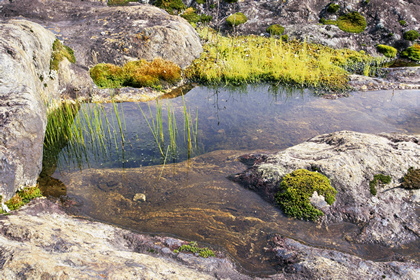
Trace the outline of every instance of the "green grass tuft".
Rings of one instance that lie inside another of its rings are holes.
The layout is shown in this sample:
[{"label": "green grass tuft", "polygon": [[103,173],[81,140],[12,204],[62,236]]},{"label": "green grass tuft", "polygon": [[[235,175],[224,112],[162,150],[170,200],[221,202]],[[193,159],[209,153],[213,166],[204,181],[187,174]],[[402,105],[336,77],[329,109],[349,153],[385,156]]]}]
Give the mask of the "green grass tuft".
[{"label": "green grass tuft", "polygon": [[420,36],[419,32],[415,30],[411,30],[404,32],[403,37],[404,39],[409,41],[413,41],[417,40]]},{"label": "green grass tuft", "polygon": [[331,186],[329,179],[325,176],[317,172],[314,172],[303,169],[298,169],[284,176],[279,186],[279,191],[276,195],[276,200],[284,211],[286,215],[299,219],[310,220],[315,221],[324,214],[322,211],[314,207],[310,202],[310,198],[316,190],[319,195],[324,196],[326,202],[330,205],[334,202],[337,191]]},{"label": "green grass tuft", "polygon": [[285,29],[284,27],[278,24],[274,24],[267,27],[266,32],[270,34],[271,35],[282,35],[284,33]]},{"label": "green grass tuft", "polygon": [[407,57],[407,58],[412,60],[415,61],[420,61],[420,44],[414,44],[413,46],[409,47],[405,50],[401,52],[401,56],[403,57]]}]

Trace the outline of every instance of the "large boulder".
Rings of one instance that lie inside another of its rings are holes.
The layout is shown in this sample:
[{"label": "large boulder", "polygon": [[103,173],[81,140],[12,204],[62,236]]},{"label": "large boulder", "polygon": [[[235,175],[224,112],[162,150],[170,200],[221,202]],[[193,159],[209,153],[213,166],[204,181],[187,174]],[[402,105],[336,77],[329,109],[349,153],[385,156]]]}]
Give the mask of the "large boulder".
[{"label": "large boulder", "polygon": [[127,6],[105,6],[102,0],[97,2],[62,0],[22,0],[4,4],[0,17],[10,18],[11,17],[22,16],[42,24],[55,31],[58,37],[64,40],[67,45],[74,49],[77,63],[85,67],[90,67],[98,63],[112,63],[120,65],[131,60],[143,59],[150,60],[159,57],[173,62],[184,68],[200,55],[202,48],[199,37],[192,26],[181,17],[173,16],[154,6],[137,3]]},{"label": "large boulder", "polygon": [[[266,155],[247,155],[241,159],[250,166],[248,170],[234,176],[232,178],[250,188],[262,193],[267,200],[274,202],[275,193],[279,190],[278,186],[284,175],[298,169],[306,169],[312,171],[317,171],[327,176],[331,181],[332,186],[338,191],[335,202],[329,207],[325,207],[325,203],[317,203],[314,198],[311,202],[325,213],[322,223],[328,224],[340,222],[350,222],[360,226],[360,233],[346,236],[350,242],[377,243],[389,246],[396,246],[419,241],[420,229],[418,214],[420,199],[420,189],[414,189],[408,190],[401,187],[402,179],[410,168],[420,169],[420,137],[395,134],[372,135],[347,131],[341,131],[315,137],[303,143],[274,154]],[[391,177],[391,182],[387,184],[378,183],[375,187],[377,195],[370,189],[370,184],[378,173]]]},{"label": "large boulder", "polygon": [[56,72],[50,72],[50,62],[53,44],[55,37],[52,32],[45,29],[38,24],[23,20],[13,20],[9,22],[0,22],[0,194],[5,201],[12,196],[19,187],[30,185],[34,185],[41,169],[44,134],[46,123],[46,104],[58,97],[58,82],[55,76]]}]

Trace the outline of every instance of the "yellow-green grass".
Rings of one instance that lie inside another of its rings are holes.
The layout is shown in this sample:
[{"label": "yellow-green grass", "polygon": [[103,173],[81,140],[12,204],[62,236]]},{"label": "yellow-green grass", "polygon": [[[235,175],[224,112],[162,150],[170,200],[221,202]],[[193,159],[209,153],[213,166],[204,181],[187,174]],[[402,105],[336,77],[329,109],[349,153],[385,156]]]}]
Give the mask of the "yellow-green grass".
[{"label": "yellow-green grass", "polygon": [[303,87],[311,87],[337,90],[346,88],[347,86],[349,72],[356,72],[368,74],[373,65],[377,65],[384,58],[374,58],[364,53],[346,49],[334,49],[318,44],[311,44],[294,40],[287,42],[279,39],[254,36],[224,37],[208,28],[204,28],[199,31],[202,38],[205,43],[203,52],[200,58],[196,59],[186,71],[186,76],[192,80],[207,84],[235,84],[263,82],[274,82]]}]

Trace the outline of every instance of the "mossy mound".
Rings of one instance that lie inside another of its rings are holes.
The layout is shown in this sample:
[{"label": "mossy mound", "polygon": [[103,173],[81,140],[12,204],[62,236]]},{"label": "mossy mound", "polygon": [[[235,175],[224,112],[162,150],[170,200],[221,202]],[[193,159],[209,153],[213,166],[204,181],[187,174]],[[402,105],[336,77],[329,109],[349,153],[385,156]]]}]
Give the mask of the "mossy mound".
[{"label": "mossy mound", "polygon": [[410,30],[405,32],[404,31],[403,37],[404,39],[409,41],[413,41],[417,40],[420,36],[419,32],[418,32],[415,30]]},{"label": "mossy mound", "polygon": [[186,9],[186,7],[182,0],[157,0],[152,4],[155,5],[155,6],[165,10],[166,11],[170,14],[176,14],[180,12],[185,9]]},{"label": "mossy mound", "polygon": [[267,27],[266,32],[270,34],[271,35],[282,35],[284,33],[285,29],[284,27],[278,24],[274,24]]},{"label": "mossy mound", "polygon": [[391,46],[380,44],[378,45],[377,46],[377,50],[378,52],[383,54],[386,57],[392,58],[396,57],[398,50]]},{"label": "mossy mound", "polygon": [[327,7],[327,12],[331,13],[335,13],[340,9],[340,5],[335,3],[330,3]]},{"label": "mossy mound", "polygon": [[403,178],[402,187],[406,189],[420,189],[420,169],[415,169],[411,167],[411,168],[408,169],[407,173]]},{"label": "mossy mound", "polygon": [[21,190],[16,193],[11,199],[6,202],[5,201],[5,205],[10,209],[8,210],[16,210],[28,203],[33,199],[38,197],[42,197],[42,194],[40,190],[37,186],[33,187],[28,187]]},{"label": "mossy mound", "polygon": [[401,52],[401,56],[404,57],[406,57],[414,61],[420,61],[420,45],[418,44],[414,44],[414,45]]},{"label": "mossy mound", "polygon": [[229,25],[233,26],[237,26],[246,22],[249,19],[243,13],[239,12],[234,14],[233,14],[228,17],[227,17],[226,21]]},{"label": "mossy mound", "polygon": [[182,17],[187,20],[190,24],[194,24],[200,22],[209,22],[212,20],[212,16],[203,14],[201,15],[199,15],[197,14],[195,9],[191,7],[188,7],[181,16]]},{"label": "mossy mound", "polygon": [[337,21],[337,26],[342,30],[346,32],[353,33],[359,33],[363,32],[366,28],[367,26],[367,22],[364,16],[357,12],[351,12],[346,14],[339,17]]},{"label": "mossy mound", "polygon": [[122,67],[111,64],[99,64],[90,69],[90,75],[97,86],[104,88],[116,88],[125,86],[138,87],[150,87],[159,88],[164,84],[174,84],[181,79],[181,69],[179,66],[172,62],[157,58],[150,62],[143,60],[128,62]]},{"label": "mossy mound", "polygon": [[317,172],[314,172],[303,169],[298,169],[284,176],[279,186],[279,191],[276,195],[276,199],[286,215],[299,219],[310,220],[315,221],[324,214],[322,211],[314,207],[310,202],[310,198],[315,191],[320,195],[324,196],[326,202],[330,205],[334,202],[337,191],[331,186],[329,179],[325,176]]}]

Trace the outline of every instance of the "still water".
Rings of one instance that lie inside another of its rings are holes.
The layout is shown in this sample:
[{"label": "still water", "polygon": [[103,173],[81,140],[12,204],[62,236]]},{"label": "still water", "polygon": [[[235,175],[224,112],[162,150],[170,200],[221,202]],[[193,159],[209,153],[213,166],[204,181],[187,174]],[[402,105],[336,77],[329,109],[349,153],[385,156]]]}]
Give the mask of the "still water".
[{"label": "still water", "polygon": [[[81,107],[72,126],[85,126],[83,140],[71,141],[49,163],[43,162],[47,167],[49,178],[45,184],[50,194],[65,195],[70,203],[68,212],[142,232],[172,235],[188,240],[195,240],[226,252],[248,273],[274,273],[275,269],[264,249],[271,234],[278,233],[312,245],[336,249],[376,260],[390,259],[395,254],[404,254],[418,259],[418,252],[399,249],[390,249],[350,243],[345,240],[345,234],[360,230],[353,224],[333,225],[327,229],[318,227],[313,223],[292,220],[284,217],[278,209],[264,201],[257,195],[228,180],[227,176],[241,171],[246,168],[235,158],[250,151],[276,151],[302,142],[315,135],[342,130],[350,130],[369,133],[398,132],[413,134],[420,134],[420,91],[387,91],[360,93],[351,93],[349,97],[334,99],[316,97],[308,90],[294,91],[262,85],[234,89],[197,87],[183,96],[146,103],[86,104]],[[96,109],[96,121],[90,122],[88,117]]]}]

